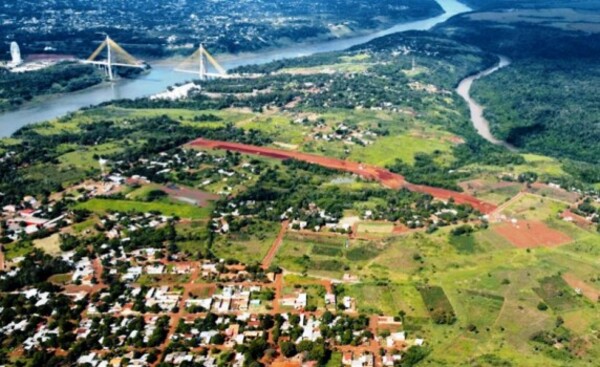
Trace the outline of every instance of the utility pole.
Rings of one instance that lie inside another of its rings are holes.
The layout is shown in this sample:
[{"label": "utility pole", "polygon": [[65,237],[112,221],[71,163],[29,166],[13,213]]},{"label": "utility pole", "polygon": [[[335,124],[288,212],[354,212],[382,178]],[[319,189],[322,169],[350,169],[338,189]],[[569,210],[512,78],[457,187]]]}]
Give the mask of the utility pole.
[{"label": "utility pole", "polygon": [[107,34],[106,38],[107,54],[107,65],[109,80],[112,81],[113,81],[112,61],[111,58],[111,45],[109,36]]}]

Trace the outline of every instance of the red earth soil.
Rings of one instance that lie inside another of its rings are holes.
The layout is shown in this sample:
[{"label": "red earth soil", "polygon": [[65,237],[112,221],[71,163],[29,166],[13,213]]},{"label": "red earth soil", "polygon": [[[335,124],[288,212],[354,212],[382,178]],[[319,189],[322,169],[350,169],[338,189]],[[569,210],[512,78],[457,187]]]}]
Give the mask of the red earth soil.
[{"label": "red earth soil", "polygon": [[562,276],[565,281],[573,288],[579,288],[582,294],[592,301],[597,303],[600,299],[600,291],[594,287],[586,283],[580,279],[575,275],[571,273],[567,273]]},{"label": "red earth soil", "polygon": [[410,228],[409,228],[402,224],[399,224],[393,228],[393,233],[397,233],[395,234],[402,233],[406,233],[410,232]]},{"label": "red earth soil", "polygon": [[574,213],[569,210],[565,210],[561,215],[561,218],[565,219],[569,218],[571,220],[576,224],[581,227],[587,229],[592,226],[592,223],[587,221],[586,218],[585,218]]},{"label": "red earth soil", "polygon": [[268,269],[270,265],[278,251],[278,250],[282,243],[290,221],[284,221],[281,225],[281,229],[269,250],[267,254],[264,258],[261,265],[263,269]]},{"label": "red earth soil", "polygon": [[571,238],[565,234],[556,230],[550,228],[543,223],[538,221],[520,221],[515,224],[507,222],[501,224],[497,226],[493,227],[496,232],[515,246],[521,248],[548,247],[552,247],[571,242]]},{"label": "red earth soil", "polygon": [[365,178],[375,180],[389,188],[396,189],[405,188],[412,191],[428,194],[438,199],[446,201],[452,197],[457,204],[467,204],[485,214],[492,212],[497,206],[484,202],[474,197],[449,190],[420,185],[411,184],[406,181],[403,176],[391,172],[385,169],[376,166],[299,152],[227,142],[210,140],[200,138],[189,143],[188,145],[212,149],[220,149],[224,150],[235,151],[246,154],[258,155],[278,159],[295,159],[329,168],[353,173]]}]

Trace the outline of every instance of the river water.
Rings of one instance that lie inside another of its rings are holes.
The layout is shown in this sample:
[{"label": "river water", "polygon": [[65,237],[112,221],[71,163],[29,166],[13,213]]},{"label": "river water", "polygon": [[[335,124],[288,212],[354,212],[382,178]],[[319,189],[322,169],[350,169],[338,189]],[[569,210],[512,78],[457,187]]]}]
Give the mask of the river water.
[{"label": "river water", "polygon": [[473,125],[481,137],[494,144],[503,146],[513,151],[517,151],[515,147],[504,141],[498,139],[494,137],[490,130],[489,122],[484,116],[484,107],[477,103],[470,95],[470,91],[474,82],[479,79],[490,75],[501,69],[510,65],[511,62],[507,57],[501,56],[498,64],[475,75],[466,78],[462,80],[456,90],[459,95],[468,103],[470,111],[470,115]]},{"label": "river water", "polygon": [[[145,97],[165,91],[168,86],[194,79],[191,75],[173,71],[174,64],[157,62],[149,72],[135,79],[124,79],[111,83],[106,83],[81,91],[62,95],[50,96],[39,101],[26,104],[17,110],[0,114],[0,137],[8,137],[23,126],[56,118],[85,107],[116,99]],[[427,30],[455,15],[472,10],[456,0],[436,0],[445,11],[443,15],[423,20],[403,23],[384,30],[361,36],[312,44],[301,45],[257,53],[224,56],[218,60],[225,68],[229,69],[243,65],[267,63],[279,59],[299,57],[325,52],[343,50],[350,47],[367,42],[376,38],[394,33],[412,30]]]}]

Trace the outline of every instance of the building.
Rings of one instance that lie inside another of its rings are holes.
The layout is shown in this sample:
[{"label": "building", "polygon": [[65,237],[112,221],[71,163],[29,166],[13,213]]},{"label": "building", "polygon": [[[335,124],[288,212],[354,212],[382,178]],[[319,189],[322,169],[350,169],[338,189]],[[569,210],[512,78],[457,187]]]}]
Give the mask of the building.
[{"label": "building", "polygon": [[18,66],[23,63],[22,59],[19,45],[15,42],[12,42],[10,46],[11,57],[12,59],[10,63],[9,62],[9,66],[14,67]]}]

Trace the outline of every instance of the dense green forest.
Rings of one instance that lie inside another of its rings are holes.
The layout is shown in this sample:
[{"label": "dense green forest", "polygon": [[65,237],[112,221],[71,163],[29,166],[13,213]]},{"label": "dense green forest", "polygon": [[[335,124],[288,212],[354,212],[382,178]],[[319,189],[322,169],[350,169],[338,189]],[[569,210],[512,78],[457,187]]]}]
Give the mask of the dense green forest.
[{"label": "dense green forest", "polygon": [[[587,13],[576,9],[567,11],[541,8],[544,4],[549,7],[553,4],[565,5],[557,1],[536,2],[540,7],[536,10],[510,10],[505,9],[461,15],[438,27],[435,31],[462,42],[478,46],[487,51],[508,56],[514,62],[508,67],[475,83],[471,94],[486,107],[485,114],[495,135],[522,150],[570,160],[565,162],[565,168],[581,180],[591,182],[598,179],[600,171],[597,165],[600,152],[600,116],[596,96],[598,83],[600,79],[600,65],[597,60],[600,55],[600,33],[566,30],[568,21],[574,22],[580,17],[585,17]],[[508,1],[489,1],[498,7],[507,6]],[[586,2],[574,2],[573,6],[581,7]],[[519,17],[519,21],[515,21],[511,16]],[[553,23],[563,19],[565,23]],[[486,21],[480,20],[485,16]]]},{"label": "dense green forest", "polygon": [[103,80],[101,73],[91,65],[87,65],[68,63],[62,63],[41,70],[24,73],[12,73],[5,70],[0,70],[0,111],[2,111],[14,108],[31,99],[37,96],[49,94],[71,92],[83,89],[99,83]]},{"label": "dense green forest", "polygon": [[505,8],[517,8],[550,7],[570,7],[584,9],[598,9],[600,6],[596,0],[461,0],[461,2],[465,3],[474,9]]},{"label": "dense green forest", "polygon": [[549,60],[542,62],[534,60],[523,60],[516,62],[504,71],[493,75],[475,84],[473,91],[474,96],[485,105],[491,107],[486,110],[486,117],[491,121],[494,134],[516,146],[549,155],[559,155],[596,164],[600,155],[600,108],[596,94],[600,79],[600,63],[591,61]]}]

